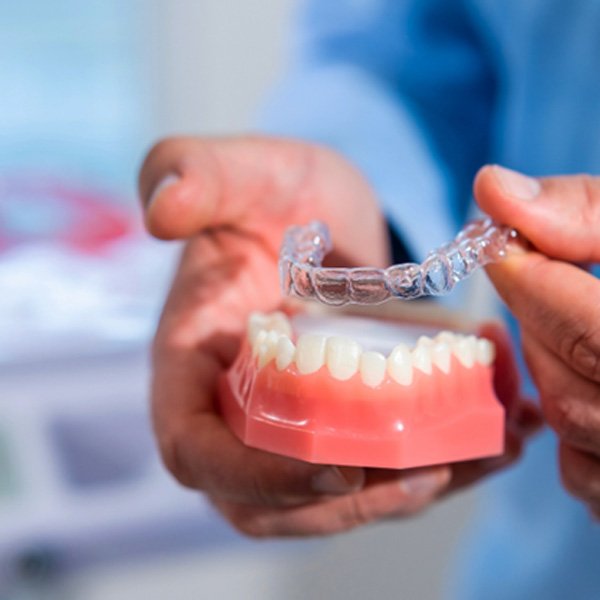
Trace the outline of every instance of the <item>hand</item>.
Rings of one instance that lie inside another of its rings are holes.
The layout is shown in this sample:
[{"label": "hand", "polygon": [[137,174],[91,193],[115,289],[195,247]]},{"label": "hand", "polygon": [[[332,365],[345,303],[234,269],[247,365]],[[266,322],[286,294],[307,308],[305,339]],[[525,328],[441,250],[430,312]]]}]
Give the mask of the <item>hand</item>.
[{"label": "hand", "polygon": [[175,139],[161,142],[149,154],[140,173],[140,189],[148,230],[162,239],[189,238],[154,341],[152,411],[157,438],[165,465],[182,484],[203,491],[233,525],[246,534],[257,536],[324,534],[345,530],[357,525],[386,517],[417,512],[446,491],[466,485],[516,459],[531,416],[519,403],[516,372],[505,335],[496,326],[487,332],[498,344],[499,395],[513,407],[506,455],[500,458],[400,472],[370,469],[314,465],[244,447],[222,422],[216,410],[216,386],[219,375],[232,364],[244,332],[247,316],[252,310],[272,311],[281,303],[277,270],[278,247],[285,227],[318,218],[329,224],[337,253],[335,263],[385,266],[388,256],[384,222],[369,186],[349,164],[329,150],[308,144],[261,138],[223,140]]},{"label": "hand", "polygon": [[600,261],[600,178],[581,176],[529,179],[500,167],[484,167],[475,180],[475,196],[482,209],[499,221],[514,227],[532,244],[534,249],[513,254],[501,263],[488,268],[488,273],[500,294],[519,321],[523,332],[523,345],[528,365],[539,392],[544,416],[559,436],[561,474],[565,488],[586,504],[600,517],[600,281],[588,273],[581,265]]}]

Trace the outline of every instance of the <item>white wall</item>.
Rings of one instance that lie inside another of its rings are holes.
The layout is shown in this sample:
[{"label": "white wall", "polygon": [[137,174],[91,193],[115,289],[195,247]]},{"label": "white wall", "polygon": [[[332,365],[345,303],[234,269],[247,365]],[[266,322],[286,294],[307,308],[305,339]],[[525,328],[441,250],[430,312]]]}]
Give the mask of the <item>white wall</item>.
[{"label": "white wall", "polygon": [[231,133],[249,128],[265,91],[284,64],[287,28],[295,3],[291,0],[155,0],[156,29],[148,41],[153,45],[157,63],[156,80],[158,93],[157,106],[158,127],[162,133],[174,132]]}]

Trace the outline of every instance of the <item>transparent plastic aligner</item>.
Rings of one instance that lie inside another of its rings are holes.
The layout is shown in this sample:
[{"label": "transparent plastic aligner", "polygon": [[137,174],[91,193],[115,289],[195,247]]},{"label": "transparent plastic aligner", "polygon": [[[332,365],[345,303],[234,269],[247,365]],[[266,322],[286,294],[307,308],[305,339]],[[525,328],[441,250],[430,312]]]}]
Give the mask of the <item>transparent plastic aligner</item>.
[{"label": "transparent plastic aligner", "polygon": [[391,266],[385,269],[369,268],[327,268],[321,266],[324,257],[333,247],[327,226],[322,222],[314,221],[305,226],[293,226],[287,230],[281,249],[279,263],[282,291],[286,295],[304,298],[315,298],[325,304],[339,306],[347,304],[378,304],[394,298],[403,299],[413,299],[425,296],[437,296],[449,293],[457,283],[466,278],[476,269],[489,263],[501,260],[505,255],[508,240],[517,236],[516,230],[499,224],[488,218],[483,218],[468,223],[452,241],[429,253],[423,264],[407,263]]}]

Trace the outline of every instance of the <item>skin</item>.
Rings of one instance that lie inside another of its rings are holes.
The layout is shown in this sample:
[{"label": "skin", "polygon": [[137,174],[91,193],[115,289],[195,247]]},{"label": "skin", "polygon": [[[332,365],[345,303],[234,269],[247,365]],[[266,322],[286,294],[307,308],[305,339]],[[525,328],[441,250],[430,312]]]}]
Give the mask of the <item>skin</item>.
[{"label": "skin", "polygon": [[507,306],[519,320],[523,333],[523,345],[529,369],[539,391],[544,417],[559,437],[559,462],[563,484],[571,494],[585,503],[596,517],[600,517],[600,302],[600,281],[586,271],[583,265],[600,261],[600,178],[584,175],[539,179],[540,192],[531,200],[521,200],[503,184],[502,170],[497,167],[489,166],[481,170],[475,181],[475,196],[482,209],[496,219],[514,227],[530,242],[531,247],[517,249],[506,261],[488,268],[488,273]]},{"label": "skin", "polygon": [[230,432],[217,413],[216,383],[220,375],[230,366],[238,350],[248,314],[253,310],[270,311],[281,307],[277,268],[278,247],[285,227],[317,218],[328,222],[337,249],[329,264],[385,266],[389,260],[385,224],[370,187],[357,171],[340,156],[324,148],[303,143],[265,138],[204,139],[180,138],[162,141],[150,151],[141,169],[139,185],[147,229],[159,239],[187,239],[155,339],[153,351],[152,412],[156,436],[165,465],[182,485],[202,491],[237,530],[254,537],[319,535],[339,532],[376,520],[414,514],[447,493],[473,483],[517,460],[525,440],[540,424],[534,409],[520,397],[518,377],[506,332],[497,325],[489,325],[481,332],[497,344],[497,392],[509,412],[505,455],[500,457],[457,464],[402,471],[314,465],[245,447]]}]

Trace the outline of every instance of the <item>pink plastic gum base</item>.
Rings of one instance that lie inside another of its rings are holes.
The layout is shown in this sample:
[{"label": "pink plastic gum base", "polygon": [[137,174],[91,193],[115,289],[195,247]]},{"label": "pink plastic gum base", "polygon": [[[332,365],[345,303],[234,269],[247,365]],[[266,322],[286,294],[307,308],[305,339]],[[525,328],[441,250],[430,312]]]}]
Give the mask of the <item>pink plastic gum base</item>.
[{"label": "pink plastic gum base", "polygon": [[435,369],[430,376],[415,370],[413,385],[402,386],[389,379],[376,389],[365,386],[357,375],[346,381],[334,380],[324,367],[311,375],[299,375],[294,366],[280,372],[272,363],[259,370],[246,342],[232,368],[221,381],[221,405],[222,415],[232,431],[248,446],[314,463],[402,469],[467,460],[502,454],[504,447],[504,409],[494,394],[492,382],[493,369],[477,363],[468,369],[453,356],[449,375]]}]

